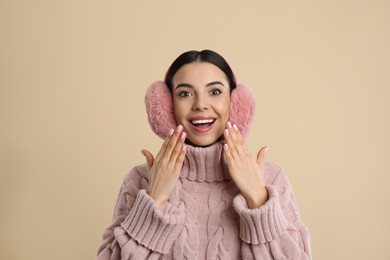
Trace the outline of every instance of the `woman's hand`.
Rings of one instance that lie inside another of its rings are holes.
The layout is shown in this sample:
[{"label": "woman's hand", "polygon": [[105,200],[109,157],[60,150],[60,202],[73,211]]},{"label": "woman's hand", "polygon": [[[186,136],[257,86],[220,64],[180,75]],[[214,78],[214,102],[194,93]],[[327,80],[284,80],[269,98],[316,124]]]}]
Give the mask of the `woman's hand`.
[{"label": "woman's hand", "polygon": [[224,133],[225,141],[224,149],[230,174],[233,180],[247,201],[248,207],[252,209],[257,208],[265,203],[268,199],[268,193],[265,188],[264,177],[264,161],[265,153],[268,149],[267,145],[263,147],[258,152],[256,160],[253,158],[237,126],[228,122]]},{"label": "woman's hand", "polygon": [[186,134],[183,130],[183,128],[180,124],[175,131],[171,129],[170,133],[164,142],[155,159],[150,152],[144,149],[140,152],[145,156],[147,163],[149,184],[147,192],[150,197],[154,199],[162,211],[171,194],[180,175],[180,173],[186,153],[185,146],[183,145],[186,138]]}]

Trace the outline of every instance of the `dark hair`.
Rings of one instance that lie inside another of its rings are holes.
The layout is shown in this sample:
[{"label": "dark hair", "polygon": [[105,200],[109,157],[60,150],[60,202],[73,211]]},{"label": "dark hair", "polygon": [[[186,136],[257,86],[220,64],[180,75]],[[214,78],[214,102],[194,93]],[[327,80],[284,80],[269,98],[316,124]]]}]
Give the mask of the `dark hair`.
[{"label": "dark hair", "polygon": [[207,62],[212,64],[216,66],[224,72],[227,77],[231,91],[236,88],[236,84],[235,80],[234,75],[230,67],[226,61],[222,56],[215,52],[210,50],[204,50],[200,51],[189,51],[182,54],[175,60],[169,68],[167,72],[165,77],[165,81],[170,91],[172,91],[173,83],[173,78],[176,73],[183,65],[194,62]]}]

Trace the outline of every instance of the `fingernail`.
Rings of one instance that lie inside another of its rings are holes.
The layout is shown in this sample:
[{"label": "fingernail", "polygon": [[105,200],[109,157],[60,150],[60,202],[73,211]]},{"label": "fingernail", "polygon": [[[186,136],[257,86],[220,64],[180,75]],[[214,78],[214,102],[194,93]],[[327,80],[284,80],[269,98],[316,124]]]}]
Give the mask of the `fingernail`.
[{"label": "fingernail", "polygon": [[224,145],[225,149],[228,149],[228,144],[226,142]]},{"label": "fingernail", "polygon": [[227,123],[228,127],[228,128],[232,128],[232,125],[230,121]]},{"label": "fingernail", "polygon": [[238,130],[238,126],[237,128],[236,124],[234,124],[233,127],[237,132]]},{"label": "fingernail", "polygon": [[182,132],[180,138],[184,140],[186,137],[186,133],[184,132]]},{"label": "fingernail", "polygon": [[225,132],[226,136],[229,136],[229,130],[227,129],[225,129]]},{"label": "fingernail", "polygon": [[178,125],[176,129],[177,132],[181,132],[183,128],[183,126],[182,125]]},{"label": "fingernail", "polygon": [[174,129],[171,128],[169,131],[169,136],[170,136],[174,133]]},{"label": "fingernail", "polygon": [[266,153],[269,149],[268,145],[265,149],[265,151]]}]

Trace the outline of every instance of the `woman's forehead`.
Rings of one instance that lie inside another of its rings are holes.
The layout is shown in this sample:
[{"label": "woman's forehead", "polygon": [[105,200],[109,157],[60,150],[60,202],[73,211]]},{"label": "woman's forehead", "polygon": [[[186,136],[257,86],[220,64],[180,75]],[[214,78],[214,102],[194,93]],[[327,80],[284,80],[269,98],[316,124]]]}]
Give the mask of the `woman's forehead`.
[{"label": "woman's forehead", "polygon": [[207,62],[193,62],[184,65],[177,71],[173,78],[173,86],[184,83],[189,84],[194,84],[207,85],[208,83],[218,81],[226,83],[228,82],[225,73],[215,65]]}]

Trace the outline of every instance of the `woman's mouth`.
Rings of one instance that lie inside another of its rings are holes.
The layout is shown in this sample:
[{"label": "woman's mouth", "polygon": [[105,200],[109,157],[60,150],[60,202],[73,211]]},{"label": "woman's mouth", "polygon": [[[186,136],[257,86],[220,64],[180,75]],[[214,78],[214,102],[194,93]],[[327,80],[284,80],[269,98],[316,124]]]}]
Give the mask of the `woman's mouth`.
[{"label": "woman's mouth", "polygon": [[202,132],[206,132],[210,130],[213,126],[214,121],[215,123],[215,119],[210,119],[211,118],[207,119],[194,119],[190,121],[192,125],[192,127],[195,131]]}]

